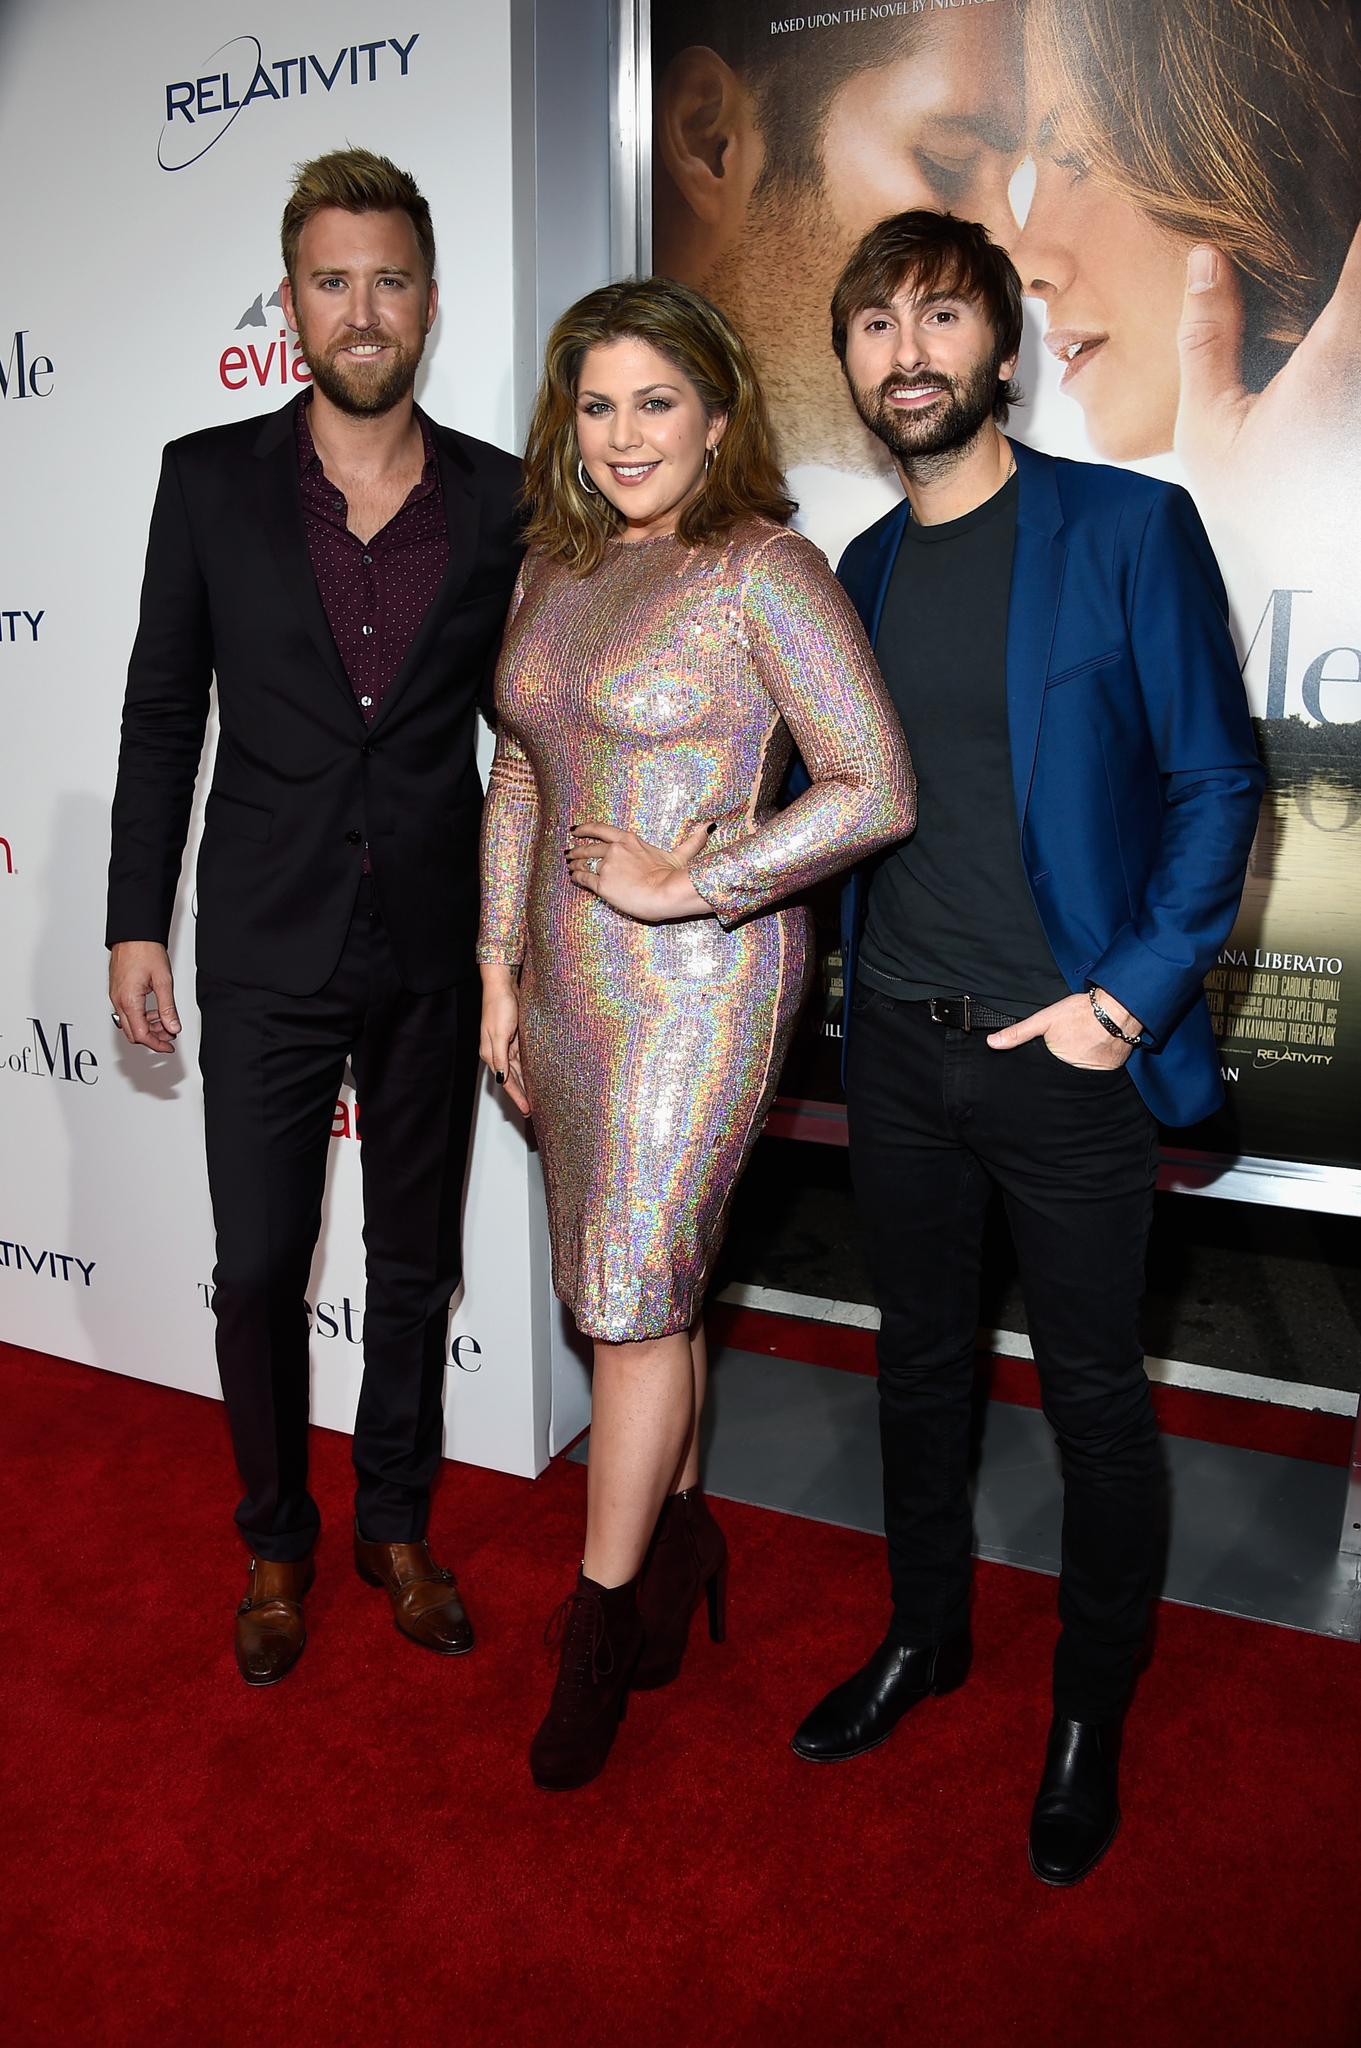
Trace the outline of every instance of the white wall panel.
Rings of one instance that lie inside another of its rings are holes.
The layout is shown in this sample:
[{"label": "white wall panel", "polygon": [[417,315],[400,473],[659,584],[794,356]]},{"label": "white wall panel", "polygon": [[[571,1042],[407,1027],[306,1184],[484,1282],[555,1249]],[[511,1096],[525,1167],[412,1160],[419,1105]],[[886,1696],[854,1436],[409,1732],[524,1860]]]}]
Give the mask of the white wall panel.
[{"label": "white wall panel", "polygon": [[[275,295],[281,274],[277,227],[294,163],[337,145],[364,143],[410,168],[432,202],[443,300],[418,391],[433,416],[506,447],[515,444],[511,0],[300,0],[253,12],[251,0],[19,0],[0,13],[0,180],[7,197],[0,308],[0,730],[0,1336],[44,1351],[203,1393],[217,1393],[208,1294],[214,1251],[203,1158],[190,884],[183,886],[172,946],[185,1031],[171,1060],[128,1048],[109,1020],[102,937],[108,826],[126,662],[134,632],[146,530],[163,442],[192,430],[273,410],[300,387]],[[451,1454],[529,1474],[548,1458],[554,1324],[540,1178],[519,1122],[486,1092],[479,1100],[466,1229],[468,1283],[452,1315],[447,1440]],[[358,1141],[335,1138],[326,1224],[312,1280],[315,1419],[348,1429],[358,1388],[363,1289]],[[580,1368],[558,1406],[585,1414]]]}]

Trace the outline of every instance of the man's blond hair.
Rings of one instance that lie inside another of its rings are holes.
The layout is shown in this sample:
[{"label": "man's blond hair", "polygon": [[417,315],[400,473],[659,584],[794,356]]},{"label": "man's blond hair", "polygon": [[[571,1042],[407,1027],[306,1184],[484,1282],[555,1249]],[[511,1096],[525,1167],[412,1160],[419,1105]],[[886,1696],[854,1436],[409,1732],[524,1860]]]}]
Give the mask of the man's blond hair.
[{"label": "man's blond hair", "polygon": [[282,254],[287,274],[292,281],[302,230],[316,212],[335,207],[355,215],[375,211],[404,211],[411,221],[428,282],[434,275],[435,243],[429,207],[410,174],[398,168],[390,159],[362,148],[349,148],[329,153],[296,167],[295,183],[283,215],[281,231]]}]

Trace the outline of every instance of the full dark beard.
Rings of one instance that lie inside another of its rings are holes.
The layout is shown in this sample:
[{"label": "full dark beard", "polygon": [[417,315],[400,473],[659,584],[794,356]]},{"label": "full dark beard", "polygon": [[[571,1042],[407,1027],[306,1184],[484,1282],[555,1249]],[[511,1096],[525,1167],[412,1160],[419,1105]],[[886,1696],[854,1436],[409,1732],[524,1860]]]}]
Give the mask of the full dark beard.
[{"label": "full dark beard", "polygon": [[[964,381],[939,374],[890,377],[871,393],[851,385],[851,394],[863,422],[910,474],[925,481],[953,467],[992,417],[998,389],[998,364],[991,356],[980,362]],[[936,385],[944,385],[948,398],[924,415],[901,413],[887,403],[888,390]]]},{"label": "full dark beard", "polygon": [[[326,355],[311,351],[304,329],[298,327],[303,353],[317,389],[339,410],[356,417],[380,416],[399,404],[413,388],[424,345],[412,352],[386,333],[358,333],[341,338]],[[370,372],[359,368],[341,369],[337,353],[356,341],[381,343],[396,351],[381,370]]]}]

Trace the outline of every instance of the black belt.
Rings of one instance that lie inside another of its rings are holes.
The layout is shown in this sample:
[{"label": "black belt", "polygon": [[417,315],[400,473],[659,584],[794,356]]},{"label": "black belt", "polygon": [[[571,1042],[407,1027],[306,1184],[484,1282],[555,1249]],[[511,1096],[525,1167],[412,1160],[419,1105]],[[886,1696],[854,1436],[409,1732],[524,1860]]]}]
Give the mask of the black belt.
[{"label": "black belt", "polygon": [[967,996],[929,999],[926,1005],[930,1021],[967,1032],[977,1028],[994,1031],[1005,1028],[1019,1021],[1016,1017],[1000,1013]]}]

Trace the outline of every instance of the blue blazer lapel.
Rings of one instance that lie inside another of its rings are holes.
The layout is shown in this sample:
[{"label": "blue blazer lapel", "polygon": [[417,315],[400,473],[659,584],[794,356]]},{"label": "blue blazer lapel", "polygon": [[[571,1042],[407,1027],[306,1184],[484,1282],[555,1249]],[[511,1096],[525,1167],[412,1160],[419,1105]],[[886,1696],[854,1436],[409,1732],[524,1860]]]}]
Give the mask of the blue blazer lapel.
[{"label": "blue blazer lapel", "polygon": [[893,567],[909,513],[908,501],[904,499],[884,521],[873,547],[863,565],[847,563],[844,556],[839,574],[859,614],[872,645],[876,638]]},{"label": "blue blazer lapel", "polygon": [[1018,829],[1023,828],[1034,770],[1043,701],[1066,564],[1066,549],[1061,536],[1063,520],[1053,459],[1013,441],[1019,489],[1016,539],[1009,599],[1006,675],[1009,734]]}]

